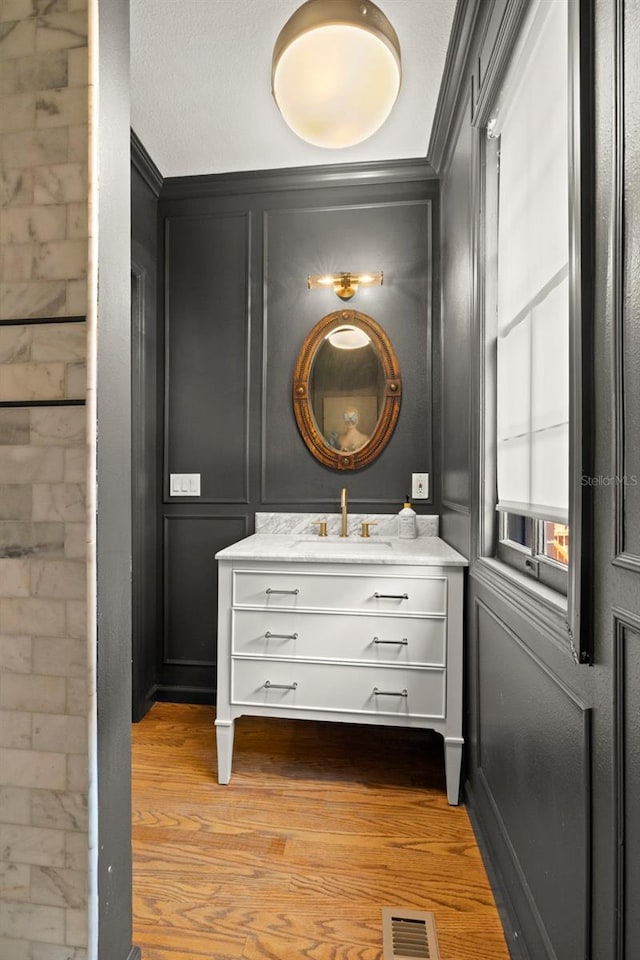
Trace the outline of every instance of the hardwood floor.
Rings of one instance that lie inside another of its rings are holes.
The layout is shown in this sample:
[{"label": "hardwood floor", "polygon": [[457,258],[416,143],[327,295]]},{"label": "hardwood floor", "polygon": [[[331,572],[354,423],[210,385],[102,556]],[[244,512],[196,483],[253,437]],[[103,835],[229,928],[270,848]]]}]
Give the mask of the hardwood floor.
[{"label": "hardwood floor", "polygon": [[442,740],[431,732],[313,722],[244,718],[237,721],[233,774],[229,786],[216,784],[214,714],[212,708],[158,703],[133,730],[134,942],[142,948],[143,960],[381,960],[381,907],[387,905],[434,911],[442,960],[509,960],[493,898],[465,808],[448,806],[444,785]]}]

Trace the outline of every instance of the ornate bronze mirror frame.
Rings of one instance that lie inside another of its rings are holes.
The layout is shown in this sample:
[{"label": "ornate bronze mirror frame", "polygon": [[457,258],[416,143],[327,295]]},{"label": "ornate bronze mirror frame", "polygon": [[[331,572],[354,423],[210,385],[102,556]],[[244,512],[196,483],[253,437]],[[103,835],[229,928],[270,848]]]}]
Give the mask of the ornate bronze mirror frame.
[{"label": "ornate bronze mirror frame", "polygon": [[298,428],[309,451],[323,465],[339,470],[355,470],[368,465],[384,450],[391,437],[399,415],[401,398],[401,381],[398,361],[391,342],[382,327],[369,316],[352,310],[341,310],[323,317],[309,333],[302,346],[295,366],[293,384],[293,407]]}]

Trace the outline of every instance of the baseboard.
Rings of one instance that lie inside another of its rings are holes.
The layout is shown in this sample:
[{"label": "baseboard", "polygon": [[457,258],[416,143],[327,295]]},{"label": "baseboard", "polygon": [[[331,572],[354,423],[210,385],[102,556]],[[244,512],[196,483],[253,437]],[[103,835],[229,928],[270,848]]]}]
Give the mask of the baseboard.
[{"label": "baseboard", "polygon": [[142,698],[138,698],[134,699],[132,718],[133,722],[136,723],[142,720],[157,700],[157,685],[154,683],[145,693]]},{"label": "baseboard", "polygon": [[163,702],[186,703],[198,705],[206,705],[210,706],[215,705],[215,692],[213,688],[201,687],[192,687],[184,685],[162,684],[158,684],[155,693],[155,700]]},{"label": "baseboard", "polygon": [[464,793],[467,810],[493,894],[502,925],[511,960],[531,960],[531,955],[527,947],[510,898],[507,887],[491,853],[490,847],[486,837],[486,832],[471,784],[468,779],[464,785]]}]

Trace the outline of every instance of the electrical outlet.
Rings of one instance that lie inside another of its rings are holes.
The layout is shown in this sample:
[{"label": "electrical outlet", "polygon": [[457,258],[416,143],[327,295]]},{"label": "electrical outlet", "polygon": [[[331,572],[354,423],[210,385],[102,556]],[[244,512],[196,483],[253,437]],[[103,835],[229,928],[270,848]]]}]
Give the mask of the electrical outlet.
[{"label": "electrical outlet", "polygon": [[429,473],[412,473],[412,500],[429,499]]},{"label": "electrical outlet", "polygon": [[179,497],[191,496],[200,497],[200,474],[170,474],[170,496],[181,496]]}]

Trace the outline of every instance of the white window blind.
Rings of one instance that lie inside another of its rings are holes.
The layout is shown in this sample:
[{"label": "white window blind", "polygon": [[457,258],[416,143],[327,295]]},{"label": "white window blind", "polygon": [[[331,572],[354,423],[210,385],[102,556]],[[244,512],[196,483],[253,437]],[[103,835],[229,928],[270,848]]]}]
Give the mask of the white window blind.
[{"label": "white window blind", "polygon": [[506,81],[490,134],[499,139],[497,335],[497,460],[498,509],[531,517],[568,522],[569,327],[568,118],[568,13],[566,0],[537,3],[525,27],[523,40]]}]

